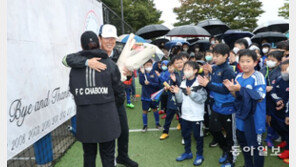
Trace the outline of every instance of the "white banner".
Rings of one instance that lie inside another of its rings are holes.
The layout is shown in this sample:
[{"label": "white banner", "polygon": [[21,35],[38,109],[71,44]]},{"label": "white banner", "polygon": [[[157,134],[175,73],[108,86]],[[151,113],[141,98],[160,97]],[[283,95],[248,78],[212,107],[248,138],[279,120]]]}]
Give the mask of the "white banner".
[{"label": "white banner", "polygon": [[75,105],[72,95],[68,92],[69,72],[70,69],[62,66],[62,58],[67,54],[81,50],[80,39],[81,34],[87,29],[95,31],[98,33],[100,25],[103,24],[102,8],[102,4],[94,0],[9,0],[7,6],[7,109],[7,158],[8,160],[22,151],[56,128],[75,114]]}]

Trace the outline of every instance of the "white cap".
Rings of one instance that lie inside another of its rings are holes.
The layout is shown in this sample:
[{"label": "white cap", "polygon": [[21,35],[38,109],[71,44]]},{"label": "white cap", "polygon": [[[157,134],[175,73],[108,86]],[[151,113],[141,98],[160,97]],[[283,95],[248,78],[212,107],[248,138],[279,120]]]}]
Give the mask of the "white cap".
[{"label": "white cap", "polygon": [[118,38],[117,34],[117,30],[115,26],[113,25],[107,24],[105,24],[101,26],[99,35],[100,35],[104,38],[108,38],[112,37],[117,39]]},{"label": "white cap", "polygon": [[252,45],[252,43],[251,38],[247,37],[243,38],[248,42],[248,47]]}]

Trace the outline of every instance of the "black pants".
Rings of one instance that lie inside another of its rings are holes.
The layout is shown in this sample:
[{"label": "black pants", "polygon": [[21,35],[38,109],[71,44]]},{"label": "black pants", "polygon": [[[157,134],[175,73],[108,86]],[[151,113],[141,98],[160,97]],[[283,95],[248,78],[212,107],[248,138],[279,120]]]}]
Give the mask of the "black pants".
[{"label": "black pants", "polygon": [[128,150],[129,134],[129,130],[127,118],[126,111],[124,105],[117,107],[118,111],[118,112],[121,128],[121,133],[117,141],[118,151],[118,157],[123,158],[127,158],[128,156]]},{"label": "black pants", "polygon": [[[233,156],[231,152],[230,152],[234,143],[233,138],[233,121],[232,114],[228,115],[224,115],[214,111],[211,113],[210,120],[210,130],[213,136],[215,141],[218,142],[219,145],[222,150],[228,154],[228,160],[229,162],[233,162]],[[222,132],[222,128],[224,129],[226,133],[226,137],[225,138]]]},{"label": "black pants", "polygon": [[[113,140],[113,141],[101,143],[99,143],[99,149],[102,165],[104,167],[114,167],[115,165],[115,140]],[[97,143],[82,143],[83,147],[84,155],[84,167],[96,167],[97,146]]]},{"label": "black pants", "polygon": [[163,133],[167,133],[167,134],[169,133],[169,129],[172,121],[175,115],[178,111],[177,110],[167,109],[166,115],[165,122],[163,129]]}]

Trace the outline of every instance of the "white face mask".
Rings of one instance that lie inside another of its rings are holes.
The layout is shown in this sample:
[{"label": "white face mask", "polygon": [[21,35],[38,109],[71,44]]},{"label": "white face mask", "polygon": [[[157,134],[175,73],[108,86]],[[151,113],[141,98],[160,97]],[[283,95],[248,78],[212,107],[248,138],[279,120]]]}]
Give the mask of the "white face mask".
[{"label": "white face mask", "polygon": [[193,76],[194,75],[193,71],[184,71],[184,75],[187,79]]},{"label": "white face mask", "polygon": [[212,45],[216,43],[215,42],[214,40],[212,41],[211,42]]},{"label": "white face mask", "polygon": [[201,49],[197,48],[196,47],[195,52],[199,52],[199,50]]},{"label": "white face mask", "polygon": [[266,60],[266,65],[270,68],[274,68],[276,66],[276,62],[272,61],[273,60],[268,60],[267,62]]},{"label": "white face mask", "polygon": [[236,55],[240,49],[238,47],[234,47],[233,50],[233,51]]},{"label": "white face mask", "polygon": [[262,51],[265,55],[267,53],[269,49],[267,48],[263,48]]},{"label": "white face mask", "polygon": [[145,70],[149,73],[152,69],[152,67],[149,67],[145,68]]},{"label": "white face mask", "polygon": [[188,51],[188,48],[183,48],[184,51]]}]

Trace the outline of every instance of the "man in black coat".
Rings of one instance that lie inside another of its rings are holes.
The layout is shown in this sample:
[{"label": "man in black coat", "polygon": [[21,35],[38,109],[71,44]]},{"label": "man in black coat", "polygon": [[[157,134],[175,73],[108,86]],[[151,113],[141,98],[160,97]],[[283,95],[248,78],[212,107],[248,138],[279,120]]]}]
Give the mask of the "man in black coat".
[{"label": "man in black coat", "polygon": [[69,81],[70,91],[74,96],[75,101],[77,108],[77,131],[76,136],[77,140],[82,142],[84,153],[84,167],[95,167],[95,164],[97,152],[97,143],[99,143],[99,149],[103,167],[115,167],[115,139],[119,137],[121,132],[120,123],[116,105],[122,105],[124,102],[125,91],[124,93],[124,86],[120,81],[120,73],[116,64],[108,58],[108,56],[105,52],[98,49],[99,45],[98,39],[95,33],[90,31],[85,31],[81,37],[81,43],[83,50],[79,54],[85,57],[90,58],[96,57],[101,58],[101,61],[106,65],[109,70],[98,72],[87,67],[81,68],[73,68],[70,72],[70,79]]},{"label": "man in black coat", "polygon": [[[118,155],[116,159],[116,163],[122,164],[128,167],[138,167],[138,163],[137,163],[129,158],[128,153],[129,131],[128,123],[127,119],[126,112],[124,105],[117,105],[117,107],[121,128],[121,134],[117,141],[118,147]],[[106,25],[102,25],[100,29],[99,40],[101,44],[101,49],[105,51],[108,55],[110,59],[111,59],[116,63],[119,57],[120,53],[114,48],[116,44],[117,32],[115,26],[108,24],[104,24]],[[88,67],[95,70],[100,71],[105,71],[108,67],[100,60],[102,59],[98,57],[90,58],[83,56],[79,53],[71,54],[64,57],[63,62],[64,65],[69,66],[73,68],[81,68]],[[130,77],[128,77],[128,81],[132,75],[132,73],[126,70],[126,75]]]}]

